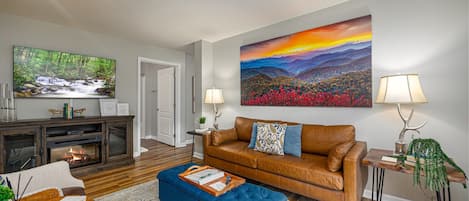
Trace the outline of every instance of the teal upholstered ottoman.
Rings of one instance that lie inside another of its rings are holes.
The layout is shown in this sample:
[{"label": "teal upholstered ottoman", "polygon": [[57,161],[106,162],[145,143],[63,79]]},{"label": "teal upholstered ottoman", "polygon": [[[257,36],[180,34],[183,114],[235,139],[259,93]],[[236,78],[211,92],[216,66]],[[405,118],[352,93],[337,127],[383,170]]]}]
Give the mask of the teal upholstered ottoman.
[{"label": "teal upholstered ottoman", "polygon": [[264,187],[249,183],[246,183],[218,197],[215,197],[201,190],[194,186],[179,179],[178,175],[194,164],[188,164],[176,167],[165,170],[159,173],[157,177],[159,181],[159,199],[162,201],[287,201],[287,197],[282,193],[273,191]]}]

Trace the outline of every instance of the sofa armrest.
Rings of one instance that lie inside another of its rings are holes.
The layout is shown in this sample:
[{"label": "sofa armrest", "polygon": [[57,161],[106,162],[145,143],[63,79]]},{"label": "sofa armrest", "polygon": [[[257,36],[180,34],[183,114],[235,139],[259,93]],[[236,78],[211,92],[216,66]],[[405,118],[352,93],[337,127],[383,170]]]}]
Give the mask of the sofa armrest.
[{"label": "sofa armrest", "polygon": [[203,134],[203,146],[204,148],[208,146],[211,146],[212,144],[211,140],[213,132],[209,131]]},{"label": "sofa armrest", "polygon": [[358,141],[349,151],[345,157],[343,161],[344,188],[345,200],[350,201],[360,201],[362,197],[364,189],[366,185],[368,178],[368,168],[362,165],[362,159],[366,156],[367,152],[367,146],[366,142]]},{"label": "sofa armrest", "polygon": [[238,139],[236,129],[234,128],[232,128],[230,129],[216,130],[211,132],[211,145],[218,146],[224,143],[232,141],[236,141]]}]

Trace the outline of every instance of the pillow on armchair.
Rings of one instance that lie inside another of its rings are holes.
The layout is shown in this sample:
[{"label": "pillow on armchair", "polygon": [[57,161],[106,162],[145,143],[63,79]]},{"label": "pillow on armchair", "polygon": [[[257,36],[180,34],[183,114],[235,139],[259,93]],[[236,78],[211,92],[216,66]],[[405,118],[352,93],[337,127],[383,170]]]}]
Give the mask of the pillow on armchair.
[{"label": "pillow on armchair", "polygon": [[271,124],[257,123],[257,135],[256,142],[254,150],[271,154],[284,155],[284,143],[285,133],[287,125],[285,124]]}]

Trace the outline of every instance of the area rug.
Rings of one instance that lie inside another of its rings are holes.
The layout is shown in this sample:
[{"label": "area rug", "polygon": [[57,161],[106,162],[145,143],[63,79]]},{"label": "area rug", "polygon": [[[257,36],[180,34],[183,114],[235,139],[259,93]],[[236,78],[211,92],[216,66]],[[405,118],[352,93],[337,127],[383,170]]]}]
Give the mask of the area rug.
[{"label": "area rug", "polygon": [[156,180],[152,180],[152,181],[134,186],[103,196],[95,199],[95,201],[159,201],[158,196],[159,195],[158,190],[158,181]]},{"label": "area rug", "polygon": [[[158,180],[154,180],[149,182],[141,184],[106,195],[95,199],[95,201],[159,201],[158,194],[159,196],[158,187]],[[315,200],[308,198],[289,192],[279,189],[258,183],[250,181],[251,183],[255,183],[271,189],[275,191],[278,191],[283,193],[287,196],[289,201],[315,201]]]}]

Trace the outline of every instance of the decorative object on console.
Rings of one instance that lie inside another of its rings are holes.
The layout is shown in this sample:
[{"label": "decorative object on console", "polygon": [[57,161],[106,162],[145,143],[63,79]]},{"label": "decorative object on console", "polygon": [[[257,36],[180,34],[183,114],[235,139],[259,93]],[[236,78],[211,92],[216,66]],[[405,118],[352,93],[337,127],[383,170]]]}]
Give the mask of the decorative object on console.
[{"label": "decorative object on console", "polygon": [[427,122],[424,122],[417,126],[411,126],[409,124],[414,112],[413,108],[407,118],[402,113],[401,108],[401,104],[406,104],[427,103],[427,100],[423,92],[420,82],[418,74],[399,74],[397,75],[393,75],[385,76],[381,77],[380,82],[376,103],[397,104],[397,108],[400,118],[404,121],[404,126],[401,131],[399,135],[399,139],[395,142],[395,153],[403,155],[406,151],[405,133],[408,131],[414,131],[420,133],[418,129],[422,128]]},{"label": "decorative object on console", "polygon": [[214,112],[214,120],[213,127],[216,129],[218,129],[217,117],[218,119],[221,115],[221,112],[218,111],[216,104],[223,104],[224,102],[223,94],[222,93],[222,89],[212,88],[206,90],[205,99],[204,103],[205,102],[207,104],[213,104]]},{"label": "decorative object on console", "polygon": [[344,107],[372,107],[372,92],[371,53],[372,41],[371,16],[369,15],[296,33],[243,46],[240,48],[241,88],[241,105],[276,106],[311,106]]},{"label": "decorative object on console", "polygon": [[[425,175],[432,175],[425,177],[425,187],[432,191],[436,191],[447,188],[449,184],[445,163],[447,163],[458,171],[464,174],[467,181],[467,176],[463,169],[459,167],[456,163],[443,152],[440,145],[436,140],[432,139],[415,139],[410,143],[408,153],[406,154],[415,157],[415,166],[413,174],[414,178],[414,185],[421,185],[421,171],[423,170]],[[466,188],[466,183],[463,183],[464,188]]]},{"label": "decorative object on console", "polygon": [[[63,109],[54,109],[50,108],[52,109],[48,109],[49,114],[50,112],[51,118],[55,118],[59,117],[62,118],[63,116]],[[80,109],[75,109],[73,110],[74,118],[81,117],[83,117],[86,110],[86,108],[78,108]]]},{"label": "decorative object on console", "polygon": [[120,116],[126,116],[130,114],[129,109],[129,104],[127,103],[118,103],[117,106],[117,115]]},{"label": "decorative object on console", "polygon": [[117,115],[117,99],[100,99],[100,108],[101,116],[112,116]]},{"label": "decorative object on console", "polygon": [[8,122],[17,120],[15,102],[13,91],[14,90],[10,90],[7,83],[0,83],[0,121],[3,122]]},{"label": "decorative object on console", "polygon": [[37,98],[111,98],[115,97],[115,84],[116,60],[112,59],[69,53],[65,52],[18,46],[13,46],[13,76],[15,97],[28,98],[28,97]]},{"label": "decorative object on console", "polygon": [[84,117],[84,114],[86,110],[86,108],[78,108],[80,109],[75,109],[73,110],[74,116],[75,118],[80,117]]},{"label": "decorative object on console", "polygon": [[69,119],[67,120],[73,119],[73,107],[68,103],[64,103],[63,112],[63,118],[65,119]]}]

